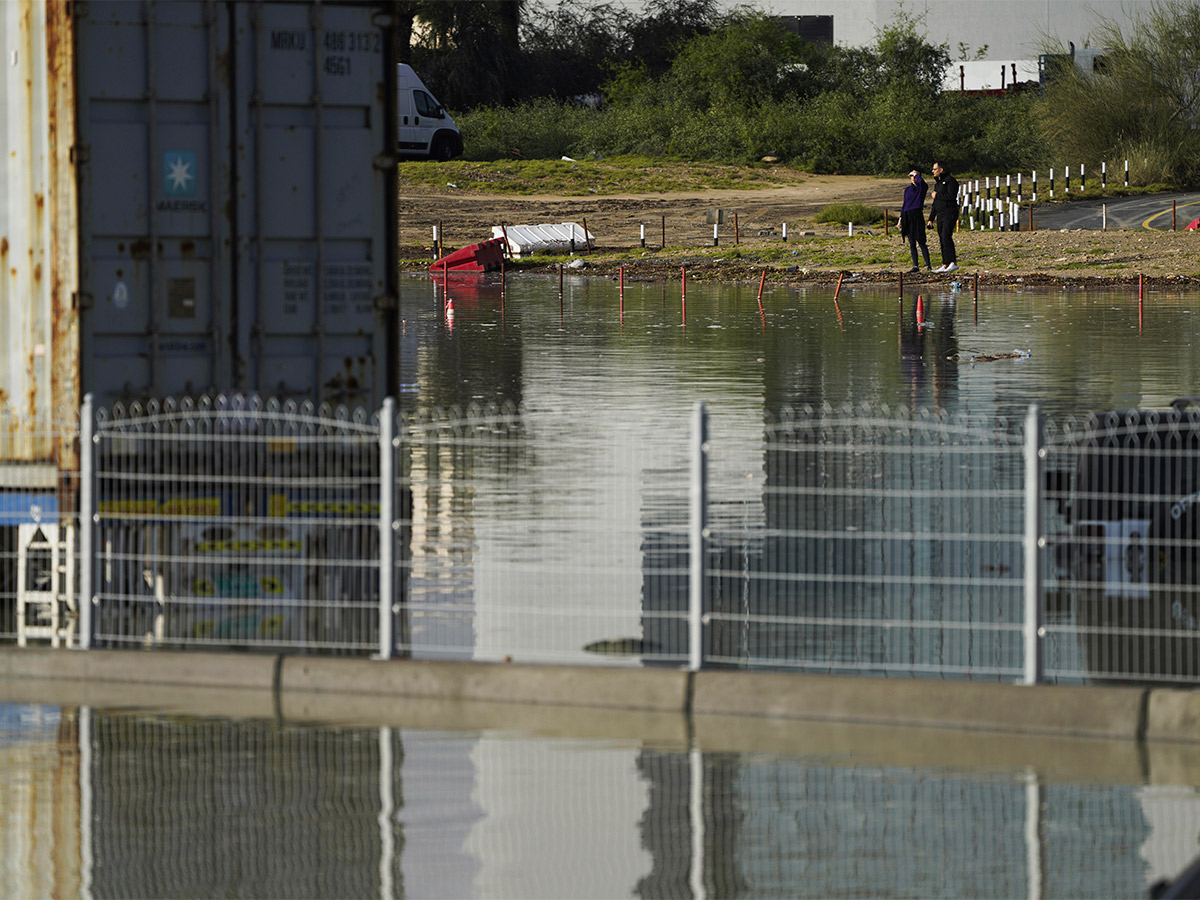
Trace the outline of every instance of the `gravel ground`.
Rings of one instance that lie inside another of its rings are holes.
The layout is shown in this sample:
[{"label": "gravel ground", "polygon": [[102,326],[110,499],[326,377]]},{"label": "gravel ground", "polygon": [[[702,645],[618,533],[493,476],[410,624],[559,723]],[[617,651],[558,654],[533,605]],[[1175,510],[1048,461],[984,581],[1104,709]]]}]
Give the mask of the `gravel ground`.
[{"label": "gravel ground", "polygon": [[[400,196],[399,247],[402,269],[424,270],[433,258],[433,226],[439,226],[446,251],[490,237],[494,224],[586,223],[596,245],[573,255],[540,255],[511,263],[514,269],[552,270],[577,258],[575,266],[595,275],[612,276],[623,266],[627,281],[676,278],[682,266],[697,277],[733,281],[757,281],[765,268],[771,281],[829,283],[847,275],[863,281],[891,281],[911,266],[907,251],[894,227],[856,228],[852,238],[845,227],[816,225],[814,215],[831,202],[858,202],[897,210],[905,180],[843,176],[813,176],[802,184],[770,189],[628,196],[551,197],[464,195],[450,188],[427,192],[407,190]],[[1200,283],[1200,232],[1028,230],[1027,207],[1019,232],[969,231],[961,221],[957,241],[960,270],[952,275],[905,275],[906,283],[978,276],[980,283],[1069,284],[1126,284],[1142,278],[1151,285]],[[723,210],[726,222],[719,226],[719,246],[713,247],[711,210]],[[929,247],[935,269],[941,262],[936,237],[930,232]],[[640,247],[641,225],[646,227],[647,250]],[[780,231],[786,221],[789,239],[785,244]]]}]

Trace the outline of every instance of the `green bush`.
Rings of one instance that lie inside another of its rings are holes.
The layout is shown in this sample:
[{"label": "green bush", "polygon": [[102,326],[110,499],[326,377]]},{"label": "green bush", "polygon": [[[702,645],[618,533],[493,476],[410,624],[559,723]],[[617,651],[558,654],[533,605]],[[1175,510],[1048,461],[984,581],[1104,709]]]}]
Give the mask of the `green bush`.
[{"label": "green bush", "polygon": [[1037,120],[1052,158],[1099,167],[1099,162],[1129,159],[1131,184],[1144,185],[1158,180],[1183,184],[1200,184],[1200,94],[1196,89],[1196,74],[1200,69],[1200,3],[1195,0],[1161,0],[1122,24],[1103,19],[1093,34],[1094,45],[1107,48],[1103,70],[1084,73],[1060,54],[1064,62],[1055,68],[1053,78],[1036,109]]},{"label": "green bush", "polygon": [[613,102],[596,110],[546,98],[501,108],[480,108],[456,116],[463,133],[466,160],[589,158],[621,155],[658,156],[741,164],[770,156],[815,173],[900,175],[916,164],[925,169],[938,156],[954,171],[1016,171],[1037,166],[1043,159],[1030,98],[1019,96],[978,99],[937,92],[932,76],[945,55],[945,48],[930,45],[916,33],[917,20],[902,17],[880,32],[877,49],[799,47],[766,18],[733,16],[714,33],[692,38],[663,76],[655,77],[644,67],[626,66],[612,68]]},{"label": "green bush", "polygon": [[819,223],[836,223],[846,225],[852,222],[856,224],[867,225],[882,223],[884,216],[883,210],[877,207],[854,203],[835,203],[825,207],[816,214],[815,221]]}]

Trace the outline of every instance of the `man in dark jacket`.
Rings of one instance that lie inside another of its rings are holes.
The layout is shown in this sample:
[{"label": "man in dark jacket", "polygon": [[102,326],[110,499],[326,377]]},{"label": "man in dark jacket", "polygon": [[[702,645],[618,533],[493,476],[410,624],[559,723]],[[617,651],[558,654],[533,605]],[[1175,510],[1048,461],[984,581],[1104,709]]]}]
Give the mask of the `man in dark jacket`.
[{"label": "man in dark jacket", "polygon": [[917,249],[918,245],[923,255],[926,270],[932,269],[926,241],[926,230],[923,209],[924,202],[928,187],[918,169],[914,168],[909,172],[910,184],[905,188],[902,204],[900,223],[902,238],[907,240],[911,255],[913,267],[908,271],[911,274],[920,272]]},{"label": "man in dark jacket", "polygon": [[939,239],[943,265],[934,271],[939,272],[951,272],[957,269],[956,252],[953,236],[959,215],[958,192],[958,181],[948,173],[940,162],[934,162],[932,169],[934,177],[934,188],[929,225],[936,226]]}]

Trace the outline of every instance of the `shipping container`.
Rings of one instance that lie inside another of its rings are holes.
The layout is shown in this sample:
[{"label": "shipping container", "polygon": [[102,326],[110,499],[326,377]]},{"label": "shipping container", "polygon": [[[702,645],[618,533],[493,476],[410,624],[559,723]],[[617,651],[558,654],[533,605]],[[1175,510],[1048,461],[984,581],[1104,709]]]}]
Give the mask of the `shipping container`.
[{"label": "shipping container", "polygon": [[[0,5],[4,50],[0,135],[5,149],[0,191],[0,407],[43,423],[74,409],[89,391],[99,404],[229,390],[374,408],[394,389],[396,329],[395,48],[387,2],[62,2],[14,0]],[[74,468],[72,444],[43,427],[44,439],[0,437],[0,461],[53,462],[60,471]]]}]

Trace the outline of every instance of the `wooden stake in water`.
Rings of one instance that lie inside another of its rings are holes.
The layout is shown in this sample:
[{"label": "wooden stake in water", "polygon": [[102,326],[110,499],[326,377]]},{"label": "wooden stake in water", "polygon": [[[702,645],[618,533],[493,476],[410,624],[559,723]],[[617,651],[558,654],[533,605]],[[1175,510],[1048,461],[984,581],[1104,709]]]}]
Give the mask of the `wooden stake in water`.
[{"label": "wooden stake in water", "polygon": [[665,214],[661,218],[661,241],[660,248],[665,250]]},{"label": "wooden stake in water", "polygon": [[619,267],[619,304],[620,320],[623,324],[624,300],[624,266]]},{"label": "wooden stake in water", "polygon": [[844,271],[843,273],[839,273],[839,277],[835,292],[834,298],[835,302],[837,301],[844,276]]},{"label": "wooden stake in water", "polygon": [[681,267],[681,296],[682,318],[684,324],[686,324],[686,267]]}]

